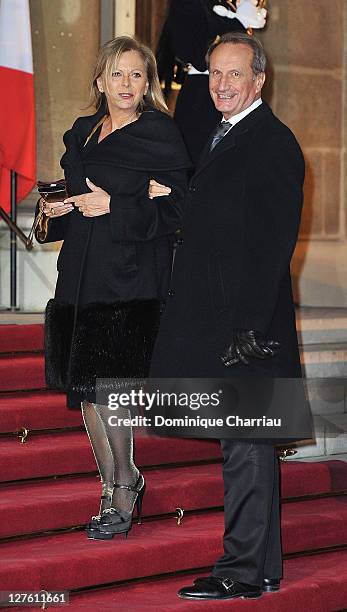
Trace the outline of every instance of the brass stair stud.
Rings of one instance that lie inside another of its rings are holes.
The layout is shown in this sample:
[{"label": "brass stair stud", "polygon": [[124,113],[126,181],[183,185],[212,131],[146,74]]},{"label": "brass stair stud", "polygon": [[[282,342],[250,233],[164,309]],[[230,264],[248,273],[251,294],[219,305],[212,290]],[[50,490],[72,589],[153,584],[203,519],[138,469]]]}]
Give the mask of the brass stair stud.
[{"label": "brass stair stud", "polygon": [[184,509],[183,509],[179,507],[175,509],[176,511],[176,515],[175,517],[177,522],[177,526],[180,526],[183,519],[184,513]]},{"label": "brass stair stud", "polygon": [[49,595],[48,591],[44,590],[42,590],[41,589],[40,594],[44,595],[44,599],[41,606],[41,609],[44,610],[46,609],[46,600],[48,595]]},{"label": "brass stair stud", "polygon": [[293,448],[287,448],[282,450],[279,456],[279,458],[281,461],[285,461],[288,457],[293,456],[296,454],[297,454],[297,450],[296,450]]},{"label": "brass stair stud", "polygon": [[17,436],[19,437],[21,443],[25,443],[28,436],[30,430],[24,427],[23,427],[17,432]]}]

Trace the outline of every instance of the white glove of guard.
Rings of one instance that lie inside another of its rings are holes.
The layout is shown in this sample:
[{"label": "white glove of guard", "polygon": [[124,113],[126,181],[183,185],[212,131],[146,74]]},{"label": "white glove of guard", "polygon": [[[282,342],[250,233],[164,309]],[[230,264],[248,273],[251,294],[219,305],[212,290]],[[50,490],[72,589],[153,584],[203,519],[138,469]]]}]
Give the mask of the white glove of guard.
[{"label": "white glove of guard", "polygon": [[225,6],[217,5],[213,6],[213,11],[220,16],[232,19],[237,18],[246,29],[251,28],[256,29],[260,29],[264,27],[266,23],[267,10],[264,8],[257,8],[258,0],[239,0],[236,12],[226,8]]}]

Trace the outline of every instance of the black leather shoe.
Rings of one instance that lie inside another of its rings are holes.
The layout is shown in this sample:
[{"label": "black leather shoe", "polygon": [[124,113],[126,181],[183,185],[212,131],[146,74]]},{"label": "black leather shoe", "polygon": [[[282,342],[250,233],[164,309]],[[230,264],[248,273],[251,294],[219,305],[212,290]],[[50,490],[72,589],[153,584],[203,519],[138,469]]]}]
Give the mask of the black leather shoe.
[{"label": "black leather shoe", "polygon": [[211,600],[219,600],[237,598],[259,598],[262,594],[262,589],[259,587],[234,581],[231,578],[208,576],[203,578],[199,578],[195,580],[192,586],[184,587],[178,592],[178,597],[186,599]]},{"label": "black leather shoe", "polygon": [[264,578],[262,587],[262,591],[266,593],[271,592],[275,592],[280,590],[280,579],[276,578],[272,579],[268,578]]}]

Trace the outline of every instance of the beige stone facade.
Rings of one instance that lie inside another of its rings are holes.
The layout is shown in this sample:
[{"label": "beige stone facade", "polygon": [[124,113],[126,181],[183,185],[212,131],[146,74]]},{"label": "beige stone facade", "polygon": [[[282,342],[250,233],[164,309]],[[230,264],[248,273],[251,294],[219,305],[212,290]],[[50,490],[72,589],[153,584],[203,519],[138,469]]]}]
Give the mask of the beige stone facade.
[{"label": "beige stone facade", "polygon": [[[347,101],[346,94],[347,72],[347,0],[335,0],[329,3],[324,0],[268,0],[269,16],[267,31],[259,33],[269,56],[269,74],[264,96],[270,103],[276,113],[294,132],[303,148],[307,164],[305,191],[305,201],[300,240],[296,250],[292,268],[297,301],[304,305],[347,306],[347,243],[346,200],[347,180],[346,143]],[[63,151],[62,135],[77,115],[87,114],[89,82],[100,39],[100,8],[105,0],[30,0],[32,24],[36,98],[38,159],[36,172],[42,180],[60,176],[59,160]],[[148,42],[156,40],[165,11],[166,0],[137,0],[136,28]]]},{"label": "beige stone facade", "polygon": [[347,113],[346,94],[347,3],[343,0],[338,0],[328,3],[323,0],[272,0],[268,3],[270,14],[267,30],[260,34],[270,60],[271,85],[266,90],[265,96],[270,102],[275,112],[295,133],[304,151],[307,166],[305,186],[305,202],[301,230],[301,238],[296,250],[292,269],[297,300],[303,304],[331,306],[347,306],[346,191],[347,187],[345,158]]}]

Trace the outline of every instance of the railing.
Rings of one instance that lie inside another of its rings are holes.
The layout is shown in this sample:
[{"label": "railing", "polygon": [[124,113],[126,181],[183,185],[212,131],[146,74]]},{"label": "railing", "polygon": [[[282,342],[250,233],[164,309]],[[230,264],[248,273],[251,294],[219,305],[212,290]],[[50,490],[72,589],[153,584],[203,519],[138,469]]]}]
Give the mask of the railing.
[{"label": "railing", "polygon": [[27,237],[17,225],[17,207],[16,203],[17,197],[17,173],[11,170],[10,181],[11,179],[11,202],[10,217],[1,206],[0,209],[0,216],[10,228],[10,306],[9,310],[14,311],[18,310],[17,303],[17,237],[22,241],[28,251],[30,251],[33,247],[32,237]]}]

